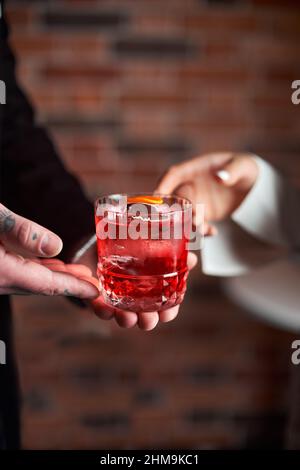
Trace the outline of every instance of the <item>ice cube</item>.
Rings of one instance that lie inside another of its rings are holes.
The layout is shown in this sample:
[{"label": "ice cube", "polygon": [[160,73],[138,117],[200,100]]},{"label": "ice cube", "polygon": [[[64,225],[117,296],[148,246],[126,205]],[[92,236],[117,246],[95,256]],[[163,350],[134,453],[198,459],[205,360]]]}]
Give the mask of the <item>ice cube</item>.
[{"label": "ice cube", "polygon": [[111,256],[102,257],[101,262],[102,266],[104,269],[112,266],[117,268],[121,270],[125,270],[126,269],[129,273],[128,266],[135,265],[138,261],[138,259],[134,257],[130,256],[111,255]]}]

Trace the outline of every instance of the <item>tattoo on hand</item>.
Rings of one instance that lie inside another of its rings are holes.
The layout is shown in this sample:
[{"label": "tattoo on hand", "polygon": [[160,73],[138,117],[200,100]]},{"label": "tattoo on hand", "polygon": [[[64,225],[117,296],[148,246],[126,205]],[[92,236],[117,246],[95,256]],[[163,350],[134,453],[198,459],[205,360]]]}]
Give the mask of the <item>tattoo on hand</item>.
[{"label": "tattoo on hand", "polygon": [[67,296],[73,296],[73,294],[67,289],[64,290],[64,295]]},{"label": "tattoo on hand", "polygon": [[1,210],[0,213],[0,233],[7,233],[11,231],[14,228],[15,224],[15,218],[13,214],[10,211],[6,210]]},{"label": "tattoo on hand", "polygon": [[37,233],[34,233],[32,236],[32,240],[36,240],[38,237]]}]

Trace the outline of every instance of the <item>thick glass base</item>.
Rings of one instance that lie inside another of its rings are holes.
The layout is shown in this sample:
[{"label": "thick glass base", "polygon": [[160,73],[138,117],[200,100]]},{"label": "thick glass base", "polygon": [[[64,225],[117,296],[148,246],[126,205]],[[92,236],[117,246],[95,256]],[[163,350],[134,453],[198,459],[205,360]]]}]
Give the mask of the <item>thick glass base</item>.
[{"label": "thick glass base", "polygon": [[182,302],[186,288],[186,282],[188,274],[187,268],[179,272],[164,275],[142,276],[121,275],[111,272],[102,272],[98,271],[101,292],[106,303],[111,306],[122,309],[138,313],[145,312],[158,311],[168,309]]}]

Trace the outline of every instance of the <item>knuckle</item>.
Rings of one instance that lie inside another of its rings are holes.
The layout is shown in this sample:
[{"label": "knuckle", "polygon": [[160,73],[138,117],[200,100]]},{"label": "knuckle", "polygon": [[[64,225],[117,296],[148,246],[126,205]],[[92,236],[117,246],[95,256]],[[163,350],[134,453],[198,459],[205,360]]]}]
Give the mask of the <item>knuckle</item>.
[{"label": "knuckle", "polygon": [[40,294],[50,296],[54,296],[59,294],[59,289],[57,285],[56,286],[56,282],[54,274],[52,271],[49,271],[49,278],[42,288],[41,287]]},{"label": "knuckle", "polygon": [[240,165],[244,163],[246,160],[247,162],[247,157],[244,155],[237,155],[237,157],[236,155],[232,161],[235,165]]},{"label": "knuckle", "polygon": [[45,287],[40,290],[40,294],[43,295],[50,296],[54,296],[55,294],[55,290],[52,286],[49,286]]},{"label": "knuckle", "polygon": [[249,161],[249,156],[246,154],[237,154],[234,159],[235,163],[239,165],[244,165],[246,162],[246,165]]}]

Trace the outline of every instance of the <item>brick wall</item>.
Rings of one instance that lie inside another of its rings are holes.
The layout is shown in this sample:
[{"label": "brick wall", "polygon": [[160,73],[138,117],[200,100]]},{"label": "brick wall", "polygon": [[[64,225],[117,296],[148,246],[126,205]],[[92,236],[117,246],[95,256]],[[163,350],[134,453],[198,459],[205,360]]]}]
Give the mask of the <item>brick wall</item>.
[{"label": "brick wall", "polygon": [[[79,176],[91,197],[108,192],[152,190],[159,174],[172,163],[202,152],[220,149],[250,150],[263,155],[296,179],[300,178],[299,150],[300,109],[291,104],[291,81],[300,78],[300,4],[291,0],[229,0],[79,0],[17,1],[9,1],[9,15],[12,26],[12,43],[19,56],[19,76],[37,109],[39,118],[49,128],[68,167]],[[289,336],[262,325],[246,316],[223,297],[215,280],[199,279],[199,272],[179,320],[148,335],[136,331],[124,332],[83,315],[61,300],[27,299],[16,302],[18,339],[24,394],[24,441],[27,448],[152,447],[248,447],[252,445],[281,445],[286,409],[285,383],[288,371]]]},{"label": "brick wall", "polygon": [[295,169],[300,177],[300,168],[296,158],[299,147],[300,111],[291,102],[291,81],[300,77],[300,10],[298,2],[270,1],[148,0],[59,0],[29,2],[11,1],[10,16],[13,26],[13,45],[20,55],[20,76],[38,110],[40,119],[50,128],[65,160],[70,169],[81,176],[92,196],[101,192],[152,189],[158,175],[173,161],[216,149],[251,150],[260,153],[294,174]]}]

